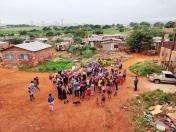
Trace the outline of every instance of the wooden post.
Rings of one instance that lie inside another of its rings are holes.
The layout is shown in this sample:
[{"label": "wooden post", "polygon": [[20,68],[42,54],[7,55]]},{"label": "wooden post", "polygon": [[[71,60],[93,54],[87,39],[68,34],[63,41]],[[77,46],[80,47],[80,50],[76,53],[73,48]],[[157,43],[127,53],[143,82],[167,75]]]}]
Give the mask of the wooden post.
[{"label": "wooden post", "polygon": [[[159,49],[160,47],[159,54],[161,53],[161,47],[164,47],[164,43],[165,33],[163,31],[162,36],[161,43]],[[165,67],[165,62],[163,61],[161,61],[161,65]]]},{"label": "wooden post", "polygon": [[176,33],[174,33],[174,37],[173,46],[171,50],[169,58],[168,65],[167,69],[171,69],[172,63],[171,58],[173,49],[174,50],[176,46]]}]

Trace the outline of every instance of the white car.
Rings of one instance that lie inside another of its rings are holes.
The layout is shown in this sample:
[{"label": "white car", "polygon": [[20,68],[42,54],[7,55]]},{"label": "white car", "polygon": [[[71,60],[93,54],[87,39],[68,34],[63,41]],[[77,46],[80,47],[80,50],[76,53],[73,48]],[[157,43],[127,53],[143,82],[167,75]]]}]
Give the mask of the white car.
[{"label": "white car", "polygon": [[158,83],[162,82],[167,83],[172,83],[176,84],[176,77],[172,72],[168,71],[162,71],[160,74],[154,73],[147,76],[149,80],[153,82],[158,84]]}]

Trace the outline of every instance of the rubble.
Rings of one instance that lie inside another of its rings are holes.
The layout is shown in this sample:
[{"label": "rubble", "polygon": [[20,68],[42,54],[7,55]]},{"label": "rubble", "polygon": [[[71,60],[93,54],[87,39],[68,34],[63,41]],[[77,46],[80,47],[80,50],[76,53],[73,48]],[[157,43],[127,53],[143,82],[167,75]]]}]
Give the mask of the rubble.
[{"label": "rubble", "polygon": [[156,115],[162,112],[161,110],[162,106],[160,105],[156,105],[154,108],[153,106],[154,110],[152,111],[151,112],[152,115]]},{"label": "rubble", "polygon": [[150,111],[148,115],[147,113],[147,117],[145,112],[144,114],[144,118],[148,118],[147,119],[148,122],[152,122],[152,119],[154,119],[156,127],[158,130],[163,131],[169,130],[171,132],[176,132],[176,107],[172,104],[163,104],[165,105],[161,105],[151,106],[148,110]]}]

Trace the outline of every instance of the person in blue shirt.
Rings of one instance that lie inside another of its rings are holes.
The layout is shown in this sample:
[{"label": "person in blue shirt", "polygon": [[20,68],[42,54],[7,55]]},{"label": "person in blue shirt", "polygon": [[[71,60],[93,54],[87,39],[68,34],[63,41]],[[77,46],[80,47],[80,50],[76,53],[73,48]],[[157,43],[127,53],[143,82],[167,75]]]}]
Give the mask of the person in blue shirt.
[{"label": "person in blue shirt", "polygon": [[54,98],[51,94],[51,92],[48,97],[48,101],[50,109],[50,111],[54,111]]}]

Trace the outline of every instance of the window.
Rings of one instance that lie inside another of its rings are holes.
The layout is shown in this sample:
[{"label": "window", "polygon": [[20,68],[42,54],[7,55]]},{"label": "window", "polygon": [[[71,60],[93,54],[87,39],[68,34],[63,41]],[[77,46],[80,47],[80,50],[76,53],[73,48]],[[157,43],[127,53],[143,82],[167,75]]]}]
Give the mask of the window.
[{"label": "window", "polygon": [[5,55],[5,59],[8,60],[13,60],[14,59],[14,55],[11,53],[6,53]]},{"label": "window", "polygon": [[171,74],[165,74],[165,77],[168,78],[175,78],[175,76]]},{"label": "window", "polygon": [[27,54],[20,54],[19,58],[22,60],[29,60],[29,55]]}]

